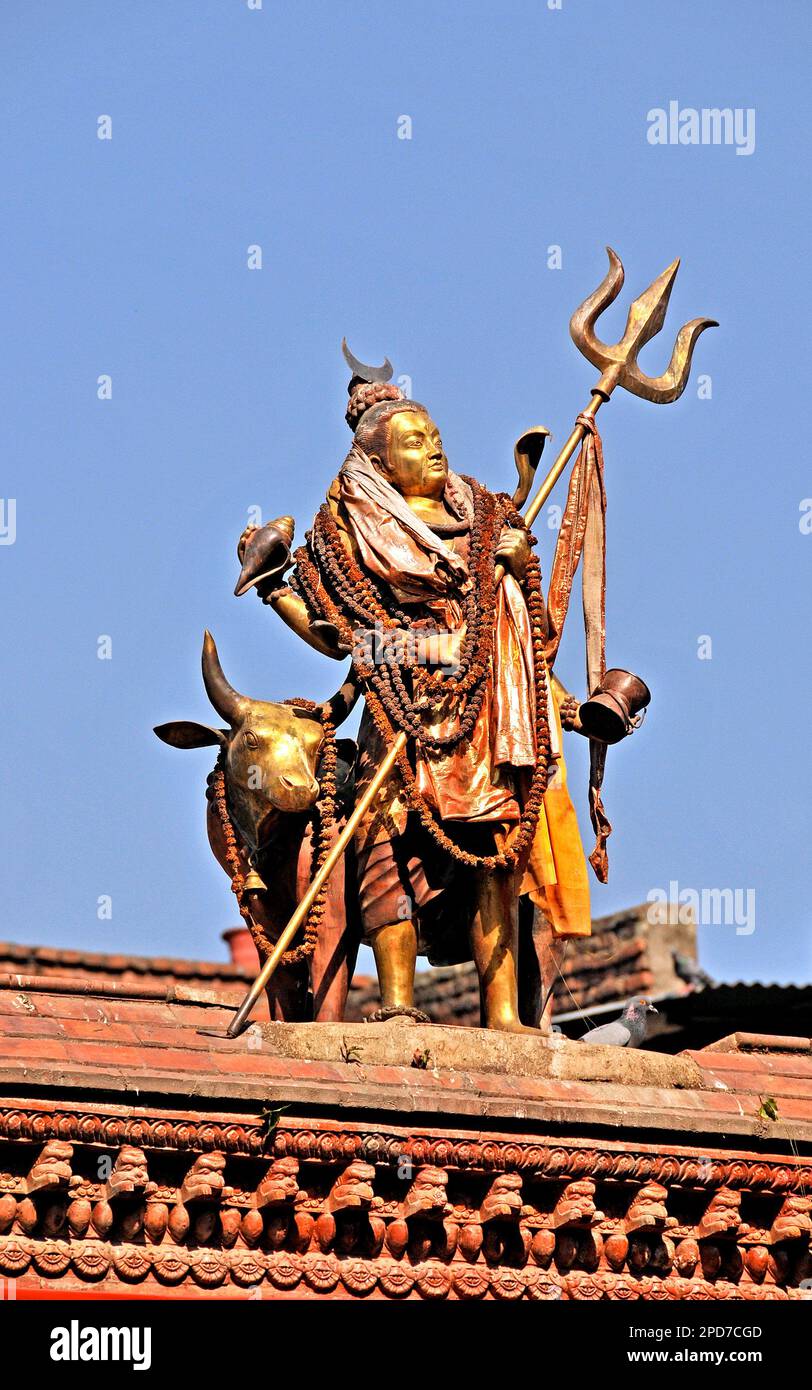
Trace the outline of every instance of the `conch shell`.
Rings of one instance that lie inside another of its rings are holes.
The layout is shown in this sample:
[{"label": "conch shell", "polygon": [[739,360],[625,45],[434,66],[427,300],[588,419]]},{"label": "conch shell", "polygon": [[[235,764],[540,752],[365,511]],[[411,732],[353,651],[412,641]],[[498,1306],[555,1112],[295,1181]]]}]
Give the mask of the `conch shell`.
[{"label": "conch shell", "polygon": [[236,596],[242,596],[258,583],[267,579],[275,579],[281,582],[284,573],[291,563],[290,551],[293,540],[295,526],[293,517],[282,516],[253,531],[246,542],[240,574],[234,591]]}]

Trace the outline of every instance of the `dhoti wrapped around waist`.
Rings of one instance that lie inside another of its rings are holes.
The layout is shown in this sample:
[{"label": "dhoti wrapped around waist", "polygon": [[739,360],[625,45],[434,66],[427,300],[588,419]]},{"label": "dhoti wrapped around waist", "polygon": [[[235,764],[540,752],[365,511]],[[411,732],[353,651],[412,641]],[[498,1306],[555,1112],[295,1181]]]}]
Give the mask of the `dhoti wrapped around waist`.
[{"label": "dhoti wrapped around waist", "polygon": [[[358,890],[363,933],[368,937],[381,927],[402,920],[412,920],[418,933],[418,949],[434,965],[455,964],[470,958],[468,935],[475,907],[475,872],[448,856],[423,828],[417,816],[411,813],[402,832],[389,839],[368,840],[357,852]],[[460,826],[447,823],[444,827],[465,850],[482,855],[494,853],[496,838],[493,828],[486,825]]]},{"label": "dhoti wrapped around waist", "polygon": [[[461,865],[440,848],[406,804],[396,773],[383,787],[361,823],[356,838],[359,900],[362,928],[367,938],[382,926],[411,917],[418,931],[419,949],[434,964],[452,964],[469,959],[468,934],[475,906],[475,871]],[[536,832],[520,887],[544,913],[556,936],[590,935],[591,927],[589,884],[576,816],[568,791],[557,708],[551,703],[554,757]],[[502,819],[491,818],[466,820],[442,819],[443,830],[462,848],[480,856],[504,850],[519,821],[511,814],[517,803],[510,770],[505,768],[505,793]],[[367,785],[386,752],[386,747],[366,710],[359,730],[358,790]]]}]

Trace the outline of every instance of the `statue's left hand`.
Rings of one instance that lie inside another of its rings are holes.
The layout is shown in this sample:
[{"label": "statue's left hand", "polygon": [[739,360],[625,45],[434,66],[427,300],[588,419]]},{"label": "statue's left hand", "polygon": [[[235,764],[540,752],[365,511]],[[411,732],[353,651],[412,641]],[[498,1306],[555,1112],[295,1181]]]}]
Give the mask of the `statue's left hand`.
[{"label": "statue's left hand", "polygon": [[524,577],[531,551],[529,540],[526,532],[516,529],[505,527],[502,532],[495,553],[495,558],[519,583]]}]

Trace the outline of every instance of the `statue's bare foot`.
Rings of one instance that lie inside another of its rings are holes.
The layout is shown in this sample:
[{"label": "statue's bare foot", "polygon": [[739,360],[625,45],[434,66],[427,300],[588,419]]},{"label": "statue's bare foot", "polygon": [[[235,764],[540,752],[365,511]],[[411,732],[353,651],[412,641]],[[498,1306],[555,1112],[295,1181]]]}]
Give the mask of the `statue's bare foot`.
[{"label": "statue's bare foot", "polygon": [[511,1019],[502,1019],[486,1023],[486,1027],[491,1030],[517,1034],[531,1035],[538,1038],[546,1035],[544,1030],[524,1024],[517,1018]]}]

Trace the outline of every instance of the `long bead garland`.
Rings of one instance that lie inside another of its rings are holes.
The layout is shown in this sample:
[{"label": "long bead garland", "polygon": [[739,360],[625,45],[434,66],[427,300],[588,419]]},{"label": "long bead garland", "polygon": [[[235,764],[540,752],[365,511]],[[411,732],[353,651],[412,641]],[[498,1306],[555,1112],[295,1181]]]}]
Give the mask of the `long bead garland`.
[{"label": "long bead garland", "polygon": [[[216,765],[209,779],[213,798],[223,833],[227,863],[231,872],[231,888],[237,899],[239,910],[251,934],[261,961],[266,960],[275,947],[264,927],[255,920],[245,899],[245,877],[243,873],[237,834],[228,811],[225,782],[224,751],[220,751]],[[327,719],[322,719],[324,738],[319,769],[319,806],[313,812],[312,823],[318,823],[315,851],[311,868],[311,880],[322,867],[333,842],[336,819],[337,785],[337,751],[335,726]],[[299,945],[285,952],[280,959],[280,966],[292,967],[306,960],[313,954],[325,913],[327,887],[325,883],[312,904],[304,926],[303,939]],[[316,703],[306,699],[290,699],[283,703],[315,711],[318,707]]]},{"label": "long bead garland", "polygon": [[[296,571],[291,582],[315,616],[334,624],[343,645],[352,651],[355,671],[364,683],[367,706],[385,745],[390,748],[398,732],[403,732],[425,753],[441,754],[470,739],[482,707],[493,662],[493,637],[496,610],[495,553],[503,526],[526,529],[523,519],[505,494],[493,494],[468,477],[474,501],[469,563],[472,584],[463,602],[466,630],[456,672],[430,671],[409,658],[369,662],[354,648],[355,633],[377,627],[386,633],[426,633],[425,623],[415,627],[412,618],[386,599],[381,589],[361,568],[347,549],[328,503],[321,506],[305,545],[295,553]],[[535,834],[547,780],[550,751],[547,678],[544,656],[545,614],[538,558],[531,554],[522,584],[531,623],[535,694],[536,761],[518,829],[509,848],[491,855],[476,855],[462,848],[447,834],[419,789],[407,748],[396,761],[407,804],[441,849],[458,862],[472,869],[514,869],[522,863]],[[460,698],[459,727],[450,734],[438,736],[426,729],[422,718],[427,710],[438,709],[447,695]]]}]

